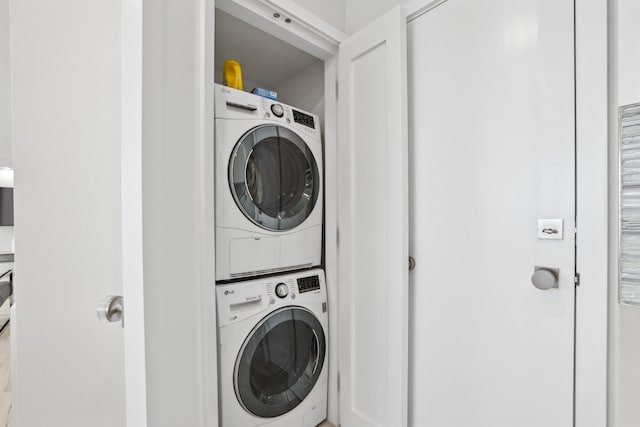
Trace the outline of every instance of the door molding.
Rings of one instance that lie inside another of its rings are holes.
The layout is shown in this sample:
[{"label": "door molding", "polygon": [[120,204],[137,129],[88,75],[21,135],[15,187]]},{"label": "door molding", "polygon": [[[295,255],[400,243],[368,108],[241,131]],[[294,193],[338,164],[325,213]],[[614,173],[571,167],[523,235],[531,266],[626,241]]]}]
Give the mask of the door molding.
[{"label": "door molding", "polygon": [[449,0],[413,0],[406,5],[405,8],[407,16],[407,22],[411,21],[447,2]]},{"label": "door molding", "polygon": [[576,112],[576,210],[578,235],[576,243],[576,259],[577,271],[580,275],[580,285],[576,290],[575,400],[575,427],[603,426],[607,424],[607,371],[608,365],[607,350],[608,334],[607,330],[608,314],[608,147],[608,25],[607,0],[575,0]]},{"label": "door molding", "polygon": [[326,22],[292,0],[216,0],[216,6],[222,10],[312,55],[324,60],[328,60],[337,55],[340,42],[346,38],[346,34]]},{"label": "door molding", "polygon": [[142,189],[142,65],[143,0],[122,3],[122,39],[128,42],[122,43],[121,62],[121,171],[122,271],[123,296],[127,306],[127,326],[124,331],[126,418],[127,425],[147,427],[147,389],[144,308],[144,279]]}]

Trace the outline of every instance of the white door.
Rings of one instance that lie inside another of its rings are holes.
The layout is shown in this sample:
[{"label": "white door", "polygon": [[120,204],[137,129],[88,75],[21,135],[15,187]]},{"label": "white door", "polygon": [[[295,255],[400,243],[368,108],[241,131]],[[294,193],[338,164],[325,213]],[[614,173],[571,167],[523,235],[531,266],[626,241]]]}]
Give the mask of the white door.
[{"label": "white door", "polygon": [[339,162],[338,166],[339,196],[339,325],[340,422],[343,427],[401,427],[407,424],[407,383],[408,233],[406,97],[406,19],[402,9],[398,7],[342,43],[339,54]]},{"label": "white door", "polygon": [[[574,288],[574,67],[573,0],[448,0],[408,24],[410,109],[410,147],[411,251],[417,265],[411,276],[412,350],[411,354],[410,417],[413,426],[536,427],[571,427],[573,414]],[[536,289],[530,280],[535,266],[559,269],[559,287],[547,290]],[[551,225],[543,236],[562,237],[561,241],[538,238],[538,219],[562,219],[564,232]]]},{"label": "white door", "polygon": [[[139,328],[133,318],[129,318],[131,325],[124,330],[119,323],[101,323],[96,316],[97,304],[108,295],[122,295],[125,276],[131,277],[137,260],[129,247],[139,239],[134,228],[122,226],[132,222],[122,214],[131,211],[131,192],[135,192],[126,160],[121,145],[121,124],[122,44],[123,16],[133,12],[118,2],[103,0],[87,4],[77,1],[51,3],[35,0],[11,2],[11,44],[13,136],[15,176],[15,304],[11,321],[12,347],[12,413],[15,426],[82,427],[118,427],[126,425],[127,411],[145,413],[145,406],[135,393],[126,395],[124,342],[127,338],[127,351],[144,357],[144,339],[132,340],[126,336]],[[128,357],[126,365],[134,382],[144,379],[144,363],[140,370],[139,357]],[[133,405],[125,405],[125,395]],[[144,423],[129,423],[140,427]]]}]

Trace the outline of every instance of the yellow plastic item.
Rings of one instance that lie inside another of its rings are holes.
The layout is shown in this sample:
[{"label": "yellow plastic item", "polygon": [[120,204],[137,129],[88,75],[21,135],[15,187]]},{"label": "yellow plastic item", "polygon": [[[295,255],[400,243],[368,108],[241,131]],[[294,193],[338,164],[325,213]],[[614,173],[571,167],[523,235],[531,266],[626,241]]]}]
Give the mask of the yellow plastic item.
[{"label": "yellow plastic item", "polygon": [[226,60],[223,67],[223,84],[234,89],[243,90],[243,83],[241,66],[237,61],[233,60]]}]

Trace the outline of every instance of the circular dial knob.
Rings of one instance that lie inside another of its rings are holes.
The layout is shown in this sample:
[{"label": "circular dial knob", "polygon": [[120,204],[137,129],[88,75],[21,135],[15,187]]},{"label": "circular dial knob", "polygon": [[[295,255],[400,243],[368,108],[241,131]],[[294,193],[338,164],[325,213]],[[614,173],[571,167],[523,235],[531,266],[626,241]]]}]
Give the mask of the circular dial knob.
[{"label": "circular dial knob", "polygon": [[280,298],[286,298],[289,292],[288,286],[284,283],[278,283],[276,286],[275,291],[276,295]]},{"label": "circular dial knob", "polygon": [[284,114],[284,110],[282,105],[280,104],[272,104],[271,106],[271,110],[273,114],[277,117],[282,117]]}]

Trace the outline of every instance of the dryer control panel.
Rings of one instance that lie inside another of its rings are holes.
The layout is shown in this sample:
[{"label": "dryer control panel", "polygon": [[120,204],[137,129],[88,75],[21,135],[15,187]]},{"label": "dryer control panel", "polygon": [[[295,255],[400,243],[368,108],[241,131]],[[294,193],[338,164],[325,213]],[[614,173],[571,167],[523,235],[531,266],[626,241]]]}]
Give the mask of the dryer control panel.
[{"label": "dryer control panel", "polygon": [[319,126],[319,117],[313,114],[277,101],[250,93],[241,91],[224,86],[215,84],[215,119],[246,119],[253,118],[275,122],[290,126],[308,135],[317,139],[321,138]]}]

